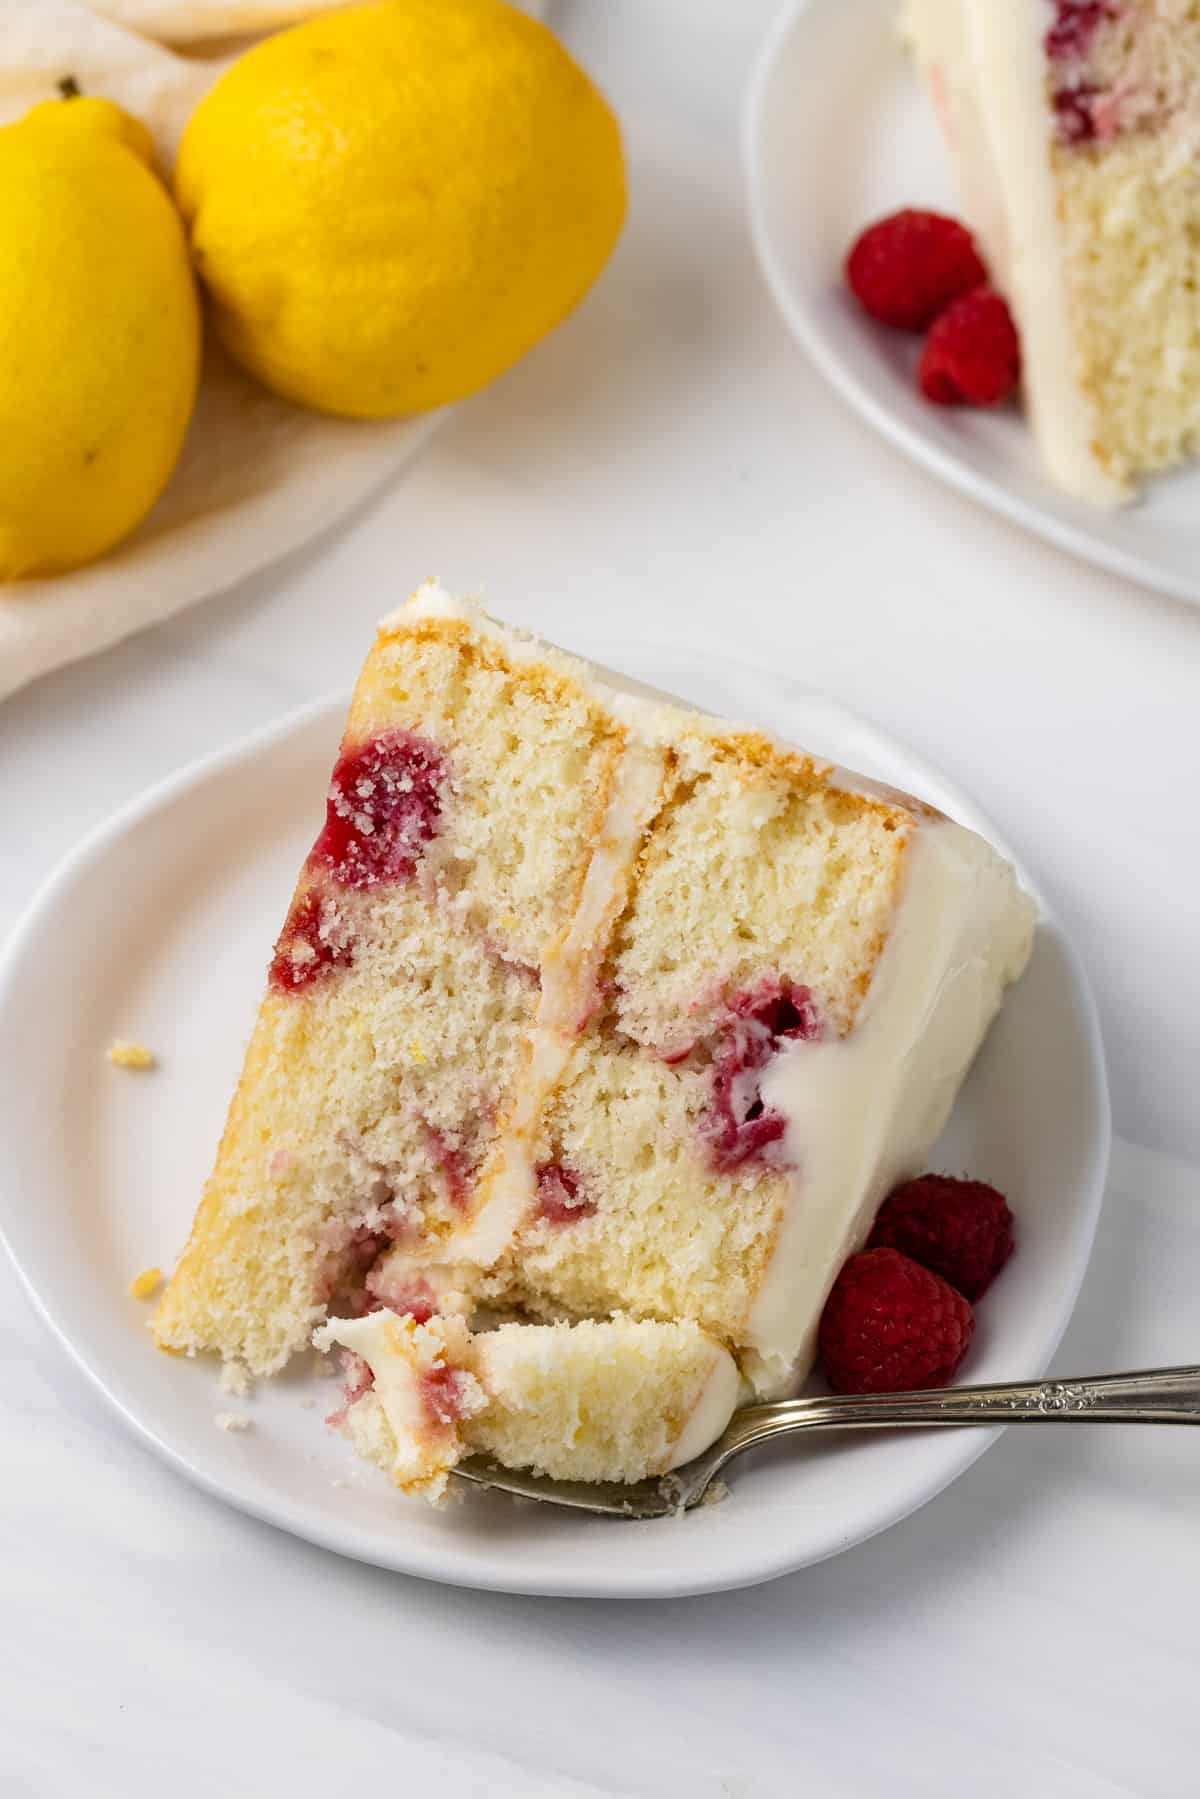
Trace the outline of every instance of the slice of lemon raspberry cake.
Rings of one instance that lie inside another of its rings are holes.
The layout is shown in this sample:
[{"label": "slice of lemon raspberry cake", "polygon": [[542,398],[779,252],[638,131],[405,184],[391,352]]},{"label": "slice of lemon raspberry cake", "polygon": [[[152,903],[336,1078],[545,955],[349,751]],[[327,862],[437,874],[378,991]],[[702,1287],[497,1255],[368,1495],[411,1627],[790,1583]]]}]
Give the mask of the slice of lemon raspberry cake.
[{"label": "slice of lemon raspberry cake", "polygon": [[921,1170],[988,1023],[1029,953],[1035,911],[1008,866],[978,837],[916,801],[833,770],[768,738],[700,716],[522,637],[430,586],[384,623],[359,681],[320,833],[289,910],[214,1172],[156,1323],[161,1346],[190,1353],[209,1349],[268,1374],[311,1339],[340,1347],[351,1373],[341,1419],[353,1441],[404,1485],[439,1491],[456,1457],[471,1446],[559,1475],[637,1479],[694,1454],[721,1431],[736,1400],[735,1364],[747,1392],[783,1394],[808,1371],[823,1300],[892,1184]]},{"label": "slice of lemon raspberry cake", "polygon": [[1200,453],[1200,338],[1195,297],[1200,275],[1200,190],[1195,168],[1200,119],[1200,5],[1185,0],[902,0],[901,19],[944,131],[968,220],[980,239],[993,278],[1010,302],[1021,336],[1022,378],[1035,436],[1049,476],[1070,493],[1102,506],[1127,499],[1140,478]]}]

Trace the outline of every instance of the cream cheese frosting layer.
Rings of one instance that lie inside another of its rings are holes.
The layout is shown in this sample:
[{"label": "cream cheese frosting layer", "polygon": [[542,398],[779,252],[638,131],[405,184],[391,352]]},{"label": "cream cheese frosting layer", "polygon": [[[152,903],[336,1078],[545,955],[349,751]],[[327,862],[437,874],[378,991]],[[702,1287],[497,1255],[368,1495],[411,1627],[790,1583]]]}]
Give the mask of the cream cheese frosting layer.
[{"label": "cream cheese frosting layer", "polygon": [[776,1248],[749,1318],[747,1370],[759,1392],[784,1393],[810,1365],[823,1303],[842,1263],[863,1244],[880,1203],[895,1183],[919,1173],[950,1112],[963,1073],[1000,1005],[1004,986],[1022,972],[1030,951],[1036,914],[1032,900],[1014,893],[1010,871],[981,838],[948,820],[935,819],[914,829],[908,848],[907,877],[892,931],[855,1027],[846,1038],[788,1042],[762,1077],[762,1100],[786,1119],[785,1153],[795,1172]]},{"label": "cream cheese frosting layer", "polygon": [[545,1098],[562,1075],[591,1005],[611,926],[625,899],[629,877],[645,830],[660,800],[665,761],[659,749],[635,741],[627,746],[618,764],[610,797],[569,932],[560,944],[550,946],[542,962],[540,999],[532,1032],[528,1067],[517,1110],[497,1151],[497,1168],[488,1176],[483,1204],[465,1229],[455,1235],[447,1251],[457,1262],[485,1268],[494,1264],[509,1246],[535,1199],[533,1144]]},{"label": "cream cheese frosting layer", "polygon": [[711,1375],[702,1389],[661,1471],[666,1472],[684,1466],[712,1445],[725,1430],[739,1401],[741,1384],[738,1368],[731,1356],[726,1353],[715,1356]]}]

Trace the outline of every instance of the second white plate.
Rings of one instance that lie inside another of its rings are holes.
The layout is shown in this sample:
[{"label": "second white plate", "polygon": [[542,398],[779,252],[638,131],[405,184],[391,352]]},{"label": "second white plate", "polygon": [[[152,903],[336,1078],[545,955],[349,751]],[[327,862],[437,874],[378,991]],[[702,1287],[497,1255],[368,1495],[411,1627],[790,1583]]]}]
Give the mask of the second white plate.
[{"label": "second white plate", "polygon": [[1139,503],[1114,511],[1096,510],[1061,494],[1045,480],[1025,420],[1015,408],[989,412],[932,407],[920,397],[913,377],[920,339],[872,325],[845,290],[841,272],[847,248],[864,225],[901,206],[929,206],[955,213],[959,207],[935,121],[896,31],[897,0],[792,0],[768,35],[748,91],[744,123],[744,149],[754,241],[770,288],[791,331],[835,387],[884,437],[953,486],[1065,550],[1178,598],[1200,603],[1200,561],[1196,553],[1196,519],[1200,506],[1200,466],[1154,480]]},{"label": "second white plate", "polygon": [[[130,1276],[149,1263],[173,1266],[211,1161],[262,983],[264,964],[299,865],[316,832],[345,706],[341,699],[312,707],[169,781],[102,828],[67,861],[36,900],[0,965],[0,1219],[9,1250],[36,1303],[71,1355],[139,1437],[189,1479],[241,1509],[336,1551],[385,1567],[459,1584],[541,1594],[662,1597],[751,1584],[836,1553],[908,1514],[967,1468],[995,1433],[932,1433],[815,1442],[739,1464],[730,1500],[677,1521],[616,1523],[477,1494],[440,1512],[398,1495],[320,1422],[337,1389],[306,1371],[262,1387],[247,1403],[220,1394],[213,1367],[156,1354],[145,1331],[149,1308],[128,1296]],[[984,1305],[966,1376],[990,1381],[1038,1374],[1059,1342],[1084,1272],[1102,1192],[1108,1145],[1107,1094],[1093,1008],[1073,953],[1054,920],[1043,918],[1031,968],[1007,1003],[965,1087],[933,1165],[995,1181],[1012,1199],[1022,1248]],[[924,796],[986,833],[988,823],[946,780],[886,736],[786,679],[680,652],[598,648],[604,661],[719,713],[745,719]],[[162,1058],[151,1077],[108,1067],[103,1047],[115,1035],[141,1036]],[[245,1410],[254,1428],[233,1434],[216,1427],[216,1413]]]}]

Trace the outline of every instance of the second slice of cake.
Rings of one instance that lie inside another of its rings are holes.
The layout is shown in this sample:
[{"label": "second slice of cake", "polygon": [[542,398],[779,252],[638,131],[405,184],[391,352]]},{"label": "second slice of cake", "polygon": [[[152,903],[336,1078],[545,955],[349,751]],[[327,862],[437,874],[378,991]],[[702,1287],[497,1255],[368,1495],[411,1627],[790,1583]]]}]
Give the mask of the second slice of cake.
[{"label": "second slice of cake", "polygon": [[1200,269],[1200,191],[1195,174],[1200,67],[1200,9],[1190,0],[901,0],[900,19],[945,136],[965,213],[1020,328],[1023,387],[1035,436],[1048,476],[1065,491],[1098,506],[1128,500],[1142,479],[1200,452],[1200,352],[1196,298]]},{"label": "second slice of cake", "polygon": [[[979,838],[917,802],[831,770],[795,749],[635,692],[428,587],[384,624],[358,684],[321,831],[294,896],[212,1179],[156,1322],[160,1345],[275,1371],[331,1316],[327,1337],[358,1356],[343,1420],[352,1438],[406,1485],[440,1486],[464,1438],[555,1473],[635,1479],[703,1446],[729,1418],[734,1361],[747,1389],[768,1397],[792,1390],[809,1368],[820,1310],[844,1258],[860,1246],[885,1191],[922,1167],[987,1026],[1028,955],[1035,911],[1008,866]],[[618,1391],[607,1414],[587,1368],[646,1368],[659,1344],[660,1380],[642,1389],[674,1422],[635,1419]],[[453,1386],[470,1400],[427,1439],[432,1414],[407,1397]],[[427,1378],[453,1337],[462,1381]],[[406,1323],[400,1333],[360,1322],[381,1310]],[[508,1317],[493,1341],[476,1326]]]}]

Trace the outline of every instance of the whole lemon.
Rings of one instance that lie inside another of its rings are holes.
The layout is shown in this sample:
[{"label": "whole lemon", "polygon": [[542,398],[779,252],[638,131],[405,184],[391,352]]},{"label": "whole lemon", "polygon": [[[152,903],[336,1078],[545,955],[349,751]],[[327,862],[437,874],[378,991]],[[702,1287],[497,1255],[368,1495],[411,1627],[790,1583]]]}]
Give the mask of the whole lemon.
[{"label": "whole lemon", "polygon": [[199,370],[200,312],[182,227],[167,192],[150,169],[151,143],[143,126],[106,100],[79,97],[43,103],[0,133],[0,580],[63,572],[98,557],[128,533],[152,506],[175,466],[194,404]]},{"label": "whole lemon", "polygon": [[174,183],[196,265],[213,301],[216,327],[232,354],[266,385],[289,399],[334,413],[368,418],[426,409],[470,394],[509,366],[568,313],[600,272],[620,231],[626,205],[618,125],[602,97],[548,29],[500,0],[385,0],[340,10],[269,38],[240,57],[198,105],[183,136]]}]

